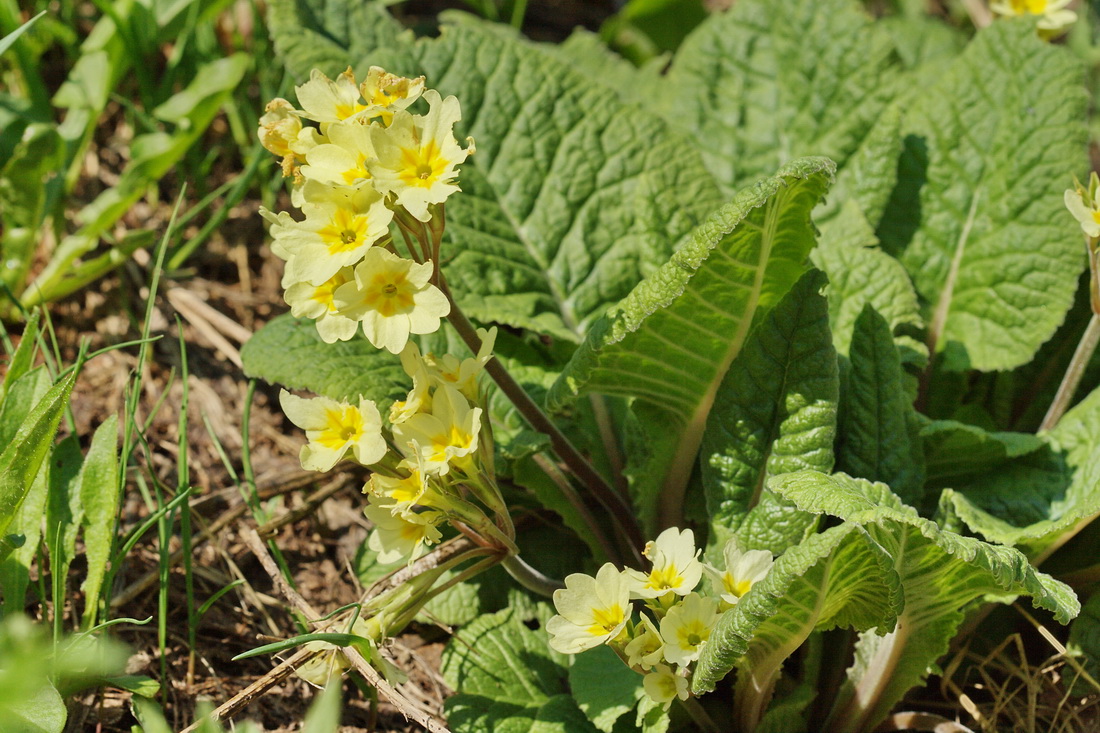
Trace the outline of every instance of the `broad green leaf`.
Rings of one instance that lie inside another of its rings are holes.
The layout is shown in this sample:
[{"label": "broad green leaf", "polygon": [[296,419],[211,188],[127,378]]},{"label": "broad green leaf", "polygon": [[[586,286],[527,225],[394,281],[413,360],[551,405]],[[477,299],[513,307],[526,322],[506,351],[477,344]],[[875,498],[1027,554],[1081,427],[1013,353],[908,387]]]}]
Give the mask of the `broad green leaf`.
[{"label": "broad green leaf", "polygon": [[803,272],[816,236],[809,215],[831,182],[835,166],[823,158],[794,160],[775,175],[743,191],[694,232],[689,242],[595,324],[547,396],[551,409],[560,408],[580,394],[593,392],[635,398],[634,408],[645,430],[649,457],[635,473],[633,491],[645,527],[655,528],[660,500],[661,524],[676,525],[684,492],[719,384],[744,344],[756,313],[777,303]]},{"label": "broad green leaf", "polygon": [[838,391],[837,356],[832,344],[826,300],[821,292],[827,281],[819,270],[808,271],[757,325],[722,380],[707,421],[699,456],[711,530],[711,546],[720,547],[730,535],[737,536],[741,548],[766,549],[777,555],[801,541],[816,524],[816,516],[798,511],[766,489],[766,480],[775,475],[808,468],[829,472],[833,466],[833,445],[836,434]]},{"label": "broad green leaf", "polygon": [[643,676],[627,668],[619,657],[608,646],[599,646],[574,657],[573,662],[569,669],[569,682],[573,698],[594,726],[605,733],[612,733],[618,720],[637,707],[639,701],[645,694],[642,684]]},{"label": "broad green leaf", "polygon": [[990,472],[1011,460],[1032,454],[1043,449],[1044,441],[1032,434],[1007,432],[988,432],[978,427],[964,423],[950,420],[930,421],[921,428],[921,435],[924,445],[926,476],[929,488],[957,487],[975,476],[987,476]]},{"label": "broad green leaf", "polygon": [[856,524],[844,524],[811,536],[779,557],[767,576],[753,585],[734,607],[722,615],[701,655],[691,685],[696,695],[710,690],[736,666],[738,670],[734,705],[742,730],[753,730],[762,717],[783,663],[813,631],[847,626],[859,630],[892,627],[901,607],[900,587],[889,556]]},{"label": "broad green leaf", "polygon": [[822,204],[822,211],[815,213],[815,219],[822,222],[829,218],[829,213],[848,207],[858,207],[865,219],[875,226],[881,219],[897,181],[897,162],[902,149],[900,108],[894,104],[885,109],[856,150],[838,173],[836,183],[829,200]]},{"label": "broad green leaf", "polygon": [[83,626],[86,630],[93,625],[96,617],[100,592],[115,537],[115,526],[120,498],[119,484],[118,421],[117,415],[110,415],[95,431],[82,469],[79,492],[83,511],[83,535],[87,570],[81,587],[85,595]]},{"label": "broad green leaf", "polygon": [[955,485],[941,494],[940,509],[990,541],[1016,546],[1031,557],[1044,557],[1050,548],[1060,544],[1059,537],[1082,521],[1100,512],[1100,494],[1096,489],[1100,481],[1100,390],[1096,390],[1063,416],[1056,427],[1048,433],[1042,434],[1039,448],[1027,454],[1002,463],[995,471],[975,472],[976,476],[965,484]]},{"label": "broad green leaf", "polygon": [[69,375],[53,386],[30,412],[10,443],[6,444],[0,455],[0,535],[4,534],[14,519],[29,491],[52,445],[62,414],[67,403],[78,371],[74,369]]},{"label": "broad green leaf", "polygon": [[295,389],[305,389],[333,399],[350,400],[361,395],[379,401],[381,410],[389,409],[387,403],[403,397],[411,387],[411,381],[403,370],[397,357],[373,346],[366,339],[357,338],[350,341],[326,345],[321,339],[312,320],[294,318],[288,314],[275,318],[258,331],[242,348],[241,353],[246,375]]},{"label": "broad green leaf", "polygon": [[[449,727],[458,733],[478,733],[485,731],[560,733],[582,733],[595,730],[569,694],[566,682],[568,658],[549,649],[544,631],[530,629],[516,608],[508,608],[497,613],[482,616],[462,629],[444,650],[441,671],[448,685],[462,692],[446,700],[445,708]],[[544,622],[550,611],[542,606],[537,620]]]},{"label": "broad green leaf", "polygon": [[823,155],[835,160],[841,170],[882,114],[891,94],[890,81],[895,74],[892,42],[854,0],[741,0],[728,13],[714,14],[684,41],[670,68],[660,110],[672,124],[692,135],[708,166],[719,183],[731,191],[773,171],[796,156]]},{"label": "broad green leaf", "polygon": [[[475,137],[478,152],[463,167],[459,182],[464,192],[447,202],[447,231],[443,247],[444,271],[459,303],[474,317],[577,340],[604,309],[627,294],[640,278],[663,264],[682,239],[720,203],[718,190],[692,145],[650,112],[622,103],[568,64],[528,42],[483,24],[464,20],[459,28],[444,25],[441,37],[414,42],[401,38],[374,52],[349,50],[341,63],[322,69],[333,75],[350,63],[362,75],[371,63],[405,75],[426,75],[429,85],[460,100],[463,117],[455,135]],[[305,28],[336,35],[290,0],[275,4]]]},{"label": "broad green leaf", "polygon": [[827,514],[860,526],[890,557],[901,584],[904,606],[894,627],[884,637],[865,633],[857,646],[856,661],[825,726],[841,732],[866,730],[875,726],[910,687],[919,684],[932,666],[946,651],[964,617],[964,611],[987,596],[1030,596],[1033,606],[1050,611],[1058,622],[1066,623],[1080,612],[1080,605],[1071,588],[1031,568],[1025,555],[1014,549],[990,544],[943,530],[902,503],[887,487],[839,474],[829,476],[808,470],[773,478],[771,488],[804,510]]},{"label": "broad green leaf", "polygon": [[447,646],[442,657],[441,673],[450,687],[469,695],[481,695],[495,700],[521,705],[538,704],[567,691],[566,681],[568,657],[553,651],[547,645],[545,632],[528,629],[521,614],[514,609],[508,608],[493,614],[484,615],[461,629]]},{"label": "broad green leaf", "polygon": [[624,101],[648,109],[652,109],[652,100],[664,92],[665,81],[662,70],[667,63],[667,58],[654,59],[639,68],[619,54],[607,47],[599,35],[578,27],[563,43],[544,46],[544,50],[557,56],[584,73]]},{"label": "broad green leaf", "polygon": [[[13,521],[4,533],[24,536],[23,545],[12,550],[0,563],[0,597],[3,603],[3,616],[24,608],[26,589],[30,581],[30,569],[38,555],[42,529],[42,518],[45,514],[48,490],[46,470],[40,470],[35,476],[28,492]],[[52,384],[44,367],[37,367],[12,382],[6,401],[0,407],[0,446],[9,444],[33,406],[39,403]]]},{"label": "broad green leaf", "polygon": [[[856,202],[848,201],[837,215],[822,225],[819,243],[810,256],[814,264],[829,276],[828,299],[833,340],[839,354],[847,356],[855,322],[868,303],[886,319],[893,333],[900,330],[915,331],[923,325],[918,298],[909,277],[901,263],[879,248],[874,232]],[[927,349],[906,338],[910,361],[921,358]]]},{"label": "broad green leaf", "polygon": [[269,31],[280,57],[298,84],[306,83],[313,68],[319,68],[331,75],[341,72],[349,64],[360,61],[374,50],[397,42],[402,29],[387,11],[384,3],[367,0],[275,0],[269,3],[267,19]]},{"label": "broad green leaf", "polygon": [[837,469],[850,475],[888,484],[906,504],[918,506],[922,499],[924,483],[924,455],[919,433],[918,419],[906,389],[900,358],[888,322],[867,303],[856,322],[850,355],[850,367],[845,381],[838,434]]},{"label": "broad green leaf", "polygon": [[1007,19],[982,30],[936,83],[922,91],[904,117],[905,148],[900,169],[900,181],[880,231],[888,250],[900,254],[928,308],[930,339],[944,353],[948,369],[1006,370],[1027,362],[1056,329],[1068,311],[1084,260],[1078,225],[1066,213],[1062,198],[1069,174],[1083,170],[1085,131],[1081,67],[1069,52],[1038,39],[1033,22]]}]

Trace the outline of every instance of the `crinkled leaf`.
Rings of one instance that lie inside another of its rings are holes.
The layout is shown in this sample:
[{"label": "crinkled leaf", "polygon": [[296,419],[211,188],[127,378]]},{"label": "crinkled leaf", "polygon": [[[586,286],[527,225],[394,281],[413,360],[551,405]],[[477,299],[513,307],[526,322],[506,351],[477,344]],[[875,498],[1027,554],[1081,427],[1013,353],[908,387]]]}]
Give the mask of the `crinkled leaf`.
[{"label": "crinkled leaf", "polygon": [[901,135],[901,113],[898,105],[891,105],[885,109],[859,146],[838,173],[836,184],[829,198],[815,216],[818,221],[823,221],[833,212],[848,206],[857,206],[872,225],[877,225],[883,214],[897,180],[897,162],[902,148]]},{"label": "crinkled leaf", "polygon": [[693,136],[715,178],[730,191],[772,171],[796,156],[825,155],[836,161],[840,170],[870,131],[889,100],[891,77],[895,74],[892,41],[853,0],[741,0],[728,12],[714,14],[685,39],[670,68],[661,110],[668,120]]},{"label": "crinkled leaf", "polygon": [[[869,304],[886,319],[892,331],[918,329],[923,325],[918,298],[909,277],[901,263],[879,248],[877,238],[856,201],[848,201],[837,215],[822,225],[819,243],[810,256],[814,264],[829,276],[828,299],[833,340],[839,354],[847,355],[855,323],[865,306]],[[919,360],[926,351],[921,344],[905,361]],[[915,342],[907,339],[906,352],[913,352]]]},{"label": "crinkled leaf", "polygon": [[1083,519],[1100,512],[1100,493],[1095,489],[1100,483],[1100,389],[1065,414],[1054,429],[1040,437],[1044,439],[1036,451],[1004,463],[994,471],[979,473],[969,482],[944,491],[941,497],[940,508],[989,540],[1017,547],[1030,556],[1042,556],[1051,544]]},{"label": "crinkled leaf", "polygon": [[1020,551],[947,532],[904,505],[885,486],[838,474],[829,476],[808,470],[773,478],[770,487],[804,510],[827,514],[858,525],[891,557],[902,587],[904,605],[895,628],[883,637],[865,633],[857,647],[856,660],[825,727],[841,731],[857,731],[875,727],[907,690],[919,683],[937,659],[947,651],[967,608],[987,595],[1029,596],[1034,607],[1049,610],[1060,623],[1067,623],[1081,608],[1071,588],[1035,570]]},{"label": "crinkled leaf", "polygon": [[441,672],[448,685],[469,695],[479,695],[503,702],[524,705],[545,702],[553,696],[567,692],[567,657],[551,650],[547,645],[545,632],[528,629],[517,610],[510,608],[492,614],[484,615],[462,628],[443,652]]},{"label": "crinkled leaf", "polygon": [[618,720],[636,707],[639,701],[645,694],[642,684],[643,676],[625,667],[624,662],[608,647],[602,645],[575,656],[569,670],[569,684],[575,701],[594,726],[605,733],[612,733]]},{"label": "crinkled leaf", "polygon": [[850,475],[888,484],[907,504],[918,505],[922,498],[924,482],[924,457],[917,416],[907,392],[899,354],[886,320],[867,303],[856,321],[840,415],[837,468]]},{"label": "crinkled leaf", "polygon": [[700,659],[691,685],[697,694],[711,690],[735,665],[739,669],[735,692],[735,705],[742,729],[752,730],[763,714],[783,663],[815,629],[850,627],[860,630],[891,627],[902,606],[899,584],[889,556],[857,524],[844,524],[811,536],[779,557],[767,576],[753,585],[734,607],[722,615]]},{"label": "crinkled leaf", "polygon": [[802,273],[815,237],[809,214],[831,182],[834,166],[826,159],[812,158],[793,161],[776,175],[743,191],[694,232],[689,243],[596,323],[551,390],[547,400],[551,408],[559,408],[582,393],[595,392],[636,398],[635,409],[647,434],[649,455],[635,471],[633,491],[644,525],[655,526],[659,494],[664,524],[676,524],[683,494],[719,383],[745,342],[757,311],[775,305]]},{"label": "crinkled leaf", "polygon": [[397,42],[402,29],[387,11],[384,3],[367,0],[276,0],[268,4],[267,22],[279,56],[300,85],[305,82],[314,68],[319,68],[332,75],[343,71],[346,66],[363,58],[373,49]]},{"label": "crinkled leaf", "polygon": [[1085,264],[1078,225],[1066,214],[1062,198],[1070,172],[1083,170],[1085,131],[1081,66],[1067,50],[1039,40],[1033,22],[1007,19],[982,30],[936,84],[924,89],[906,114],[903,130],[906,137],[899,182],[880,233],[890,252],[899,252],[928,308],[928,320],[937,348],[944,350],[948,369],[1005,370],[1027,362],[1061,322],[1071,304],[1078,274]]},{"label": "crinkled leaf", "polygon": [[411,387],[411,381],[402,368],[398,358],[386,351],[378,349],[362,338],[331,344],[322,341],[312,320],[294,318],[288,314],[273,319],[261,329],[242,347],[241,354],[246,375],[295,389],[305,389],[333,399],[350,400],[360,395],[380,402],[380,409],[386,409],[386,403],[403,397]]},{"label": "crinkled leaf", "polygon": [[448,699],[444,707],[450,729],[456,733],[482,733],[487,730],[496,733],[596,733],[597,729],[593,727],[568,694],[556,695],[537,705],[526,705],[497,701],[491,698],[461,693]]},{"label": "crinkled leaf", "polygon": [[720,546],[732,533],[744,548],[767,549],[776,554],[801,541],[816,523],[816,516],[800,512],[765,489],[768,477],[809,467],[825,472],[832,470],[838,396],[837,360],[829,329],[828,307],[821,291],[828,281],[820,271],[808,271],[757,325],[722,380],[709,415],[700,450],[702,476],[711,528],[711,544]]},{"label": "crinkled leaf", "polygon": [[1045,443],[1035,435],[1023,433],[1005,432],[988,432],[976,426],[951,420],[930,421],[922,427],[921,432],[926,460],[926,475],[929,488],[956,487],[967,482],[970,477],[988,475],[992,470],[1015,458],[1023,457],[1041,450]]}]

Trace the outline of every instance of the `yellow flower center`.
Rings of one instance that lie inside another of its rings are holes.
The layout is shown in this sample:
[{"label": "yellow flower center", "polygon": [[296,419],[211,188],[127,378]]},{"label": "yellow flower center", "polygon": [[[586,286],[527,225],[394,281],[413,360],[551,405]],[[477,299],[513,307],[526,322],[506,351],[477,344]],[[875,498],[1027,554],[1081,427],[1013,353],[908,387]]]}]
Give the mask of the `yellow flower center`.
[{"label": "yellow flower center", "polygon": [[315,289],[311,299],[325,305],[329,312],[335,312],[337,309],[334,302],[334,291],[340,286],[348,282],[348,278],[338,274]]},{"label": "yellow flower center", "polygon": [[317,438],[317,442],[327,448],[338,450],[358,440],[363,435],[363,425],[362,418],[357,408],[349,405],[341,409],[326,410],[326,425]]},{"label": "yellow flower center", "polygon": [[593,623],[587,629],[588,633],[594,636],[601,636],[611,633],[624,619],[624,613],[622,608],[619,604],[615,604],[607,608],[597,608],[593,609],[592,614]]},{"label": "yellow flower center", "polygon": [[318,230],[318,234],[327,245],[329,254],[334,255],[343,253],[353,250],[361,244],[367,233],[368,227],[368,217],[343,208],[337,208],[329,224]]},{"label": "yellow flower center", "polygon": [[678,572],[674,564],[661,568],[655,568],[649,575],[646,587],[655,590],[668,590],[679,587],[683,583],[684,579]]},{"label": "yellow flower center", "polygon": [[428,526],[429,525],[409,522],[404,522],[401,527],[400,534],[405,541],[417,544],[424,542],[427,536]]},{"label": "yellow flower center", "polygon": [[710,634],[711,629],[704,624],[698,621],[693,621],[680,626],[677,632],[677,639],[681,648],[690,649],[694,649],[708,639]]},{"label": "yellow flower center", "polygon": [[449,162],[444,158],[438,145],[435,141],[429,141],[422,146],[402,149],[402,166],[398,174],[399,179],[408,186],[428,188],[435,184],[443,174]]},{"label": "yellow flower center", "polygon": [[355,165],[341,173],[345,183],[349,185],[353,185],[358,181],[371,178],[370,174],[367,168],[367,157],[362,153],[358,153]]},{"label": "yellow flower center", "polygon": [[473,441],[473,436],[466,433],[457,425],[451,425],[448,433],[441,433],[432,437],[432,445],[433,451],[430,461],[439,463],[446,462],[448,458],[447,449],[452,448],[462,451],[468,451]]},{"label": "yellow flower center", "polygon": [[742,597],[748,592],[752,585],[752,581],[746,580],[737,581],[728,573],[724,576],[723,581],[726,591],[738,598]]},{"label": "yellow flower center", "polygon": [[1091,213],[1094,223],[1100,224],[1100,210],[1092,209]]},{"label": "yellow flower center", "polygon": [[1043,15],[1047,10],[1047,0],[1011,0],[1011,7],[1016,14],[1021,14]]},{"label": "yellow flower center", "polygon": [[383,272],[374,275],[363,300],[367,306],[378,311],[383,317],[391,317],[400,312],[404,313],[414,309],[414,289],[406,279],[405,272]]},{"label": "yellow flower center", "polygon": [[358,102],[350,103],[337,103],[335,110],[336,117],[340,120],[344,120],[366,109],[366,107]]}]

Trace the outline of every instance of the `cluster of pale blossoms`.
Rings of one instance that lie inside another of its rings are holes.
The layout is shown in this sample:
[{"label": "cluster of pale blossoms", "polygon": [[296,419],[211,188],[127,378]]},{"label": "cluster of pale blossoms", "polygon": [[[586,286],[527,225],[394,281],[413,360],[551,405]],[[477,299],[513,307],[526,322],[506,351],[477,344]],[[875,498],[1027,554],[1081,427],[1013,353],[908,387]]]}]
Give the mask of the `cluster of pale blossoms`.
[{"label": "cluster of pale blossoms", "polygon": [[1072,0],[996,0],[991,3],[990,9],[996,14],[1007,17],[1020,16],[1038,16],[1037,26],[1041,35],[1048,38],[1057,35],[1077,20],[1077,14],[1066,8]]},{"label": "cluster of pale blossoms", "polygon": [[[458,100],[424,87],[424,78],[408,79],[372,66],[365,81],[358,85],[350,69],[333,81],[316,70],[296,91],[301,110],[282,99],[272,100],[260,121],[259,137],[265,148],[282,157],[284,176],[293,179],[292,203],[302,211],[302,218],[266,211],[275,253],[287,262],[283,282],[293,315],[313,319],[321,338],[328,343],[354,338],[358,330],[376,347],[397,354],[413,388],[383,416],[376,402],[363,398],[349,403],[323,397],[303,398],[282,390],[279,400],[287,417],[307,434],[299,456],[304,469],[326,472],[347,457],[370,469],[366,514],[374,526],[368,541],[381,563],[412,562],[441,537],[440,526],[446,521],[474,540],[475,550],[450,558],[364,604],[349,630],[369,642],[373,662],[389,676],[397,674],[377,653],[376,644],[407,624],[425,603],[452,583],[434,586],[443,572],[484,554],[515,552],[514,528],[494,478],[492,431],[485,416],[487,396],[478,379],[491,357],[497,329],[477,330],[474,356],[422,354],[410,335],[433,333],[450,312],[450,301],[437,266],[444,225],[444,200],[457,189],[457,167],[473,150],[456,143],[452,128],[461,116]],[[301,675],[316,682],[347,666],[345,657],[331,644],[316,642],[320,655]],[[409,111],[418,99],[428,111],[422,115]],[[391,234],[391,224],[401,235],[400,248]]]},{"label": "cluster of pale blossoms", "polygon": [[[553,600],[558,614],[547,623],[551,647],[564,654],[576,654],[606,643],[630,668],[644,675],[643,684],[646,693],[656,702],[668,704],[675,698],[688,699],[691,674],[721,613],[737,604],[753,584],[765,577],[773,564],[772,554],[764,550],[741,550],[733,538],[723,548],[724,569],[720,570],[701,561],[690,529],[669,528],[645,546],[644,554],[653,565],[649,573],[633,569],[619,570],[609,562],[600,568],[595,577],[574,573],[565,579],[566,588],[554,592]],[[712,593],[703,592],[700,585],[705,575],[709,577]],[[641,601],[642,608],[635,622],[633,601]]]},{"label": "cluster of pale blossoms", "polygon": [[[457,189],[457,168],[473,150],[459,146],[452,129],[461,116],[459,101],[424,87],[424,78],[407,79],[373,66],[359,85],[350,68],[333,81],[315,69],[307,83],[295,89],[302,110],[283,99],[272,100],[260,121],[259,138],[268,150],[282,157],[284,175],[294,178],[293,203],[303,214],[301,221],[284,212],[261,211],[271,224],[272,251],[287,262],[282,284],[293,315],[315,319],[320,338],[329,343],[351,339],[359,329],[375,347],[400,354],[412,334],[427,334],[436,331],[451,305],[437,286],[438,247],[443,223],[442,203]],[[394,221],[404,236],[408,257],[399,255],[389,232]],[[420,98],[427,104],[427,115],[413,114],[408,108]],[[316,121],[319,127],[303,125],[303,120]]]}]

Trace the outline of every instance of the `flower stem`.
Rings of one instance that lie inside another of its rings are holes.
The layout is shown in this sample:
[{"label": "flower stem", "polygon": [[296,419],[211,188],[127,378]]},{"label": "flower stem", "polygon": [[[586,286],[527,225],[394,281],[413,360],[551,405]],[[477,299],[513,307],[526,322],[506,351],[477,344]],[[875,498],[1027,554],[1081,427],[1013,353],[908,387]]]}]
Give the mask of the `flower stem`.
[{"label": "flower stem", "polygon": [[517,555],[509,555],[501,563],[502,567],[507,571],[509,575],[525,588],[545,597],[552,597],[554,591],[565,587],[561,581],[549,577],[529,565]]},{"label": "flower stem", "polygon": [[[627,502],[612,488],[515,380],[497,359],[493,358],[485,365],[485,370],[533,428],[549,437],[554,451],[584,485],[588,487],[608,512],[611,519],[627,546],[636,554],[644,544],[638,524],[634,519],[634,512]],[[439,287],[450,303],[451,309],[448,319],[468,347],[476,354],[480,350],[481,342],[474,327],[455,301],[440,271]]]},{"label": "flower stem", "polygon": [[1100,341],[1100,316],[1094,312],[1066,371],[1057,393],[1040,426],[1039,431],[1047,431],[1054,428],[1068,408],[1083,376],[1086,368]]}]

